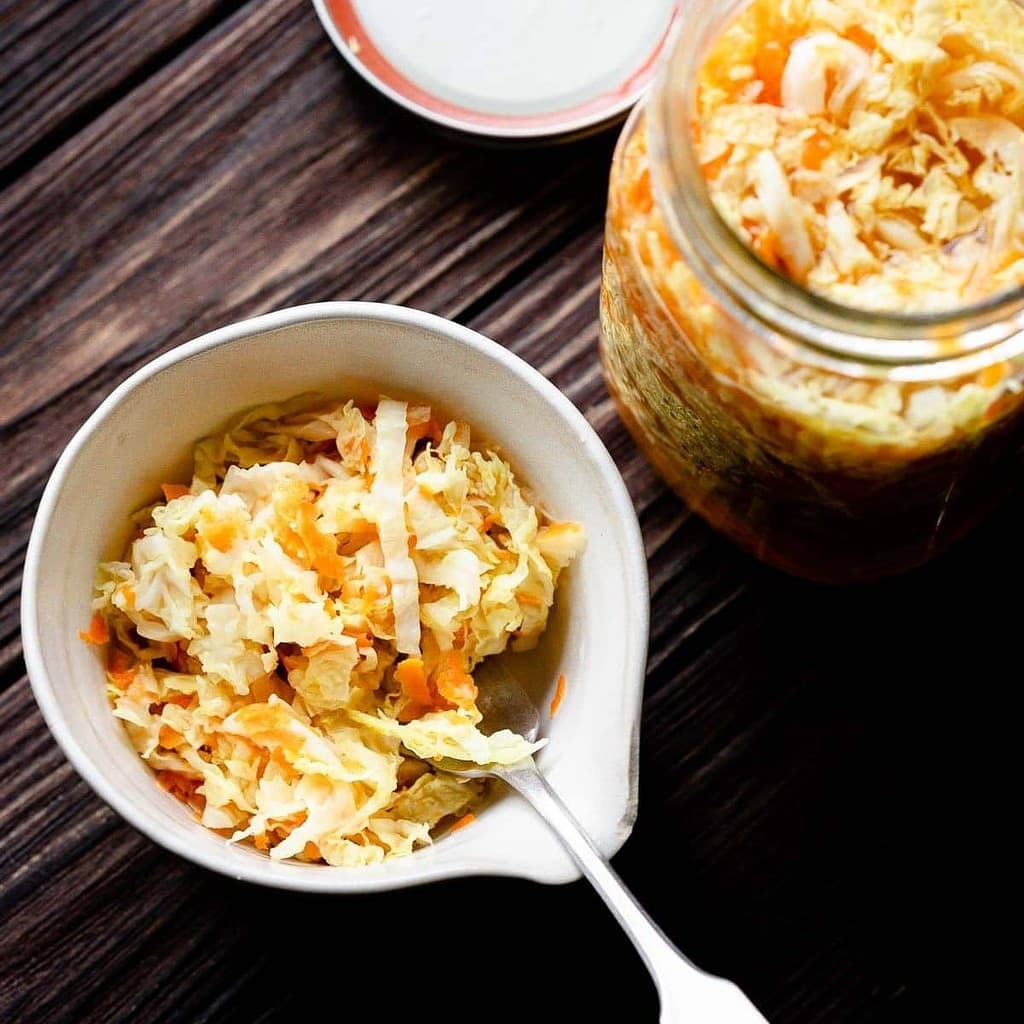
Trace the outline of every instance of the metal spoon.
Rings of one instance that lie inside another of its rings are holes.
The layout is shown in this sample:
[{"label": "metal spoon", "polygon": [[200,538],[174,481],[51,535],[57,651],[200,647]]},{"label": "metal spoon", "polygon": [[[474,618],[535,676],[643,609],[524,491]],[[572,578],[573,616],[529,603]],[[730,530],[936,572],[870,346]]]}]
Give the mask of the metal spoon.
[{"label": "metal spoon", "polygon": [[[765,1019],[735,984],[702,971],[682,955],[645,912],[536,767],[532,756],[511,766],[494,765],[481,766],[448,757],[431,762],[434,768],[467,778],[494,777],[503,780],[525,798],[554,831],[580,869],[601,896],[642,957],[656,985],[661,1007],[660,1024],[766,1024]],[[504,668],[492,659],[475,674],[479,692],[477,704],[482,714],[481,730],[487,734],[508,728],[533,741],[539,732],[539,714],[532,700]]]}]

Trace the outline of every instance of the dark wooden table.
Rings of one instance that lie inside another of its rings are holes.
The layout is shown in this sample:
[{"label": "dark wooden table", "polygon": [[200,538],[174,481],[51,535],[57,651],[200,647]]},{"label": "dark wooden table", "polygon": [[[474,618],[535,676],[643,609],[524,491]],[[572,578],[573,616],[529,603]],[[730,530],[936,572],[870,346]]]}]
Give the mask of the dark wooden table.
[{"label": "dark wooden table", "polygon": [[653,628],[642,732],[640,820],[615,865],[672,938],[700,965],[738,980],[774,1023],[992,1019],[998,930],[1020,889],[1001,855],[1018,808],[1015,721],[1009,710],[1020,638],[1014,584],[1024,569],[1017,505],[932,567],[882,586],[839,591],[801,584],[751,563],[668,495],[624,433],[603,387],[596,351],[601,225],[612,136],[540,151],[487,150],[437,135],[369,90],[334,53],[307,0],[0,0],[0,897],[0,1020],[260,1021],[300,1019],[326,1001],[326,1020],[503,1020],[517,1002],[536,1020],[656,1020],[656,998],[640,962],[585,883],[552,889],[512,880],[468,880],[368,898],[306,897],[229,882],[166,853],[127,826],[76,777],[45,728],[25,678],[18,628],[20,570],[36,503],[62,445],[114,384],[158,353],[216,326],[286,305],[331,298],[386,300],[427,309],[480,329],[540,368],[586,413],[617,459],[641,517],[650,565]]}]

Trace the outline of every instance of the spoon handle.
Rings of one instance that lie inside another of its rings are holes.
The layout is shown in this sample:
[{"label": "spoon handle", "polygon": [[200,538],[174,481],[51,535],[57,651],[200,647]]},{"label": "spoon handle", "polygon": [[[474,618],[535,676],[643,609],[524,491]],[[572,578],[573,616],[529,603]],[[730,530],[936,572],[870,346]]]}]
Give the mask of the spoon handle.
[{"label": "spoon handle", "polygon": [[726,980],[703,972],[682,955],[638,903],[532,762],[526,762],[494,772],[522,795],[545,820],[563,843],[575,862],[597,891],[636,947],[654,979],[660,999],[662,1024],[765,1024],[765,1019],[736,985]]}]

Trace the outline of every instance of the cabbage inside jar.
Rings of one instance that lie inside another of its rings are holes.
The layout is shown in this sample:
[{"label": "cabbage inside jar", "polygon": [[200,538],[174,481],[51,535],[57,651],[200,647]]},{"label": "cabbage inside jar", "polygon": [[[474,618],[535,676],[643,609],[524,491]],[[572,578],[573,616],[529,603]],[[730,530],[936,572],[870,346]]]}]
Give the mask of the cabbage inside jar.
[{"label": "cabbage inside jar", "polygon": [[635,111],[620,140],[611,171],[601,302],[602,356],[610,390],[637,441],[673,488],[714,526],[766,561],[798,575],[836,583],[874,579],[919,565],[972,527],[1008,493],[1024,458],[1024,15],[1015,0],[691,0],[683,5],[684,24],[647,103]]}]

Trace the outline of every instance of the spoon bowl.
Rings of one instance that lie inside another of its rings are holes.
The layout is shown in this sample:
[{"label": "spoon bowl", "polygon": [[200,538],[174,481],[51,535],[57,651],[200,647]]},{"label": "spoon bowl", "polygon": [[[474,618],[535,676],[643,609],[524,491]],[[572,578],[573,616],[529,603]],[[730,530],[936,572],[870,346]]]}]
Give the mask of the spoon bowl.
[{"label": "spoon bowl", "polygon": [[474,673],[474,679],[478,688],[477,706],[483,717],[480,725],[481,731],[488,735],[506,729],[519,734],[532,743],[538,736],[540,725],[540,716],[536,705],[529,695],[508,670],[503,660],[496,658],[485,659]]}]

